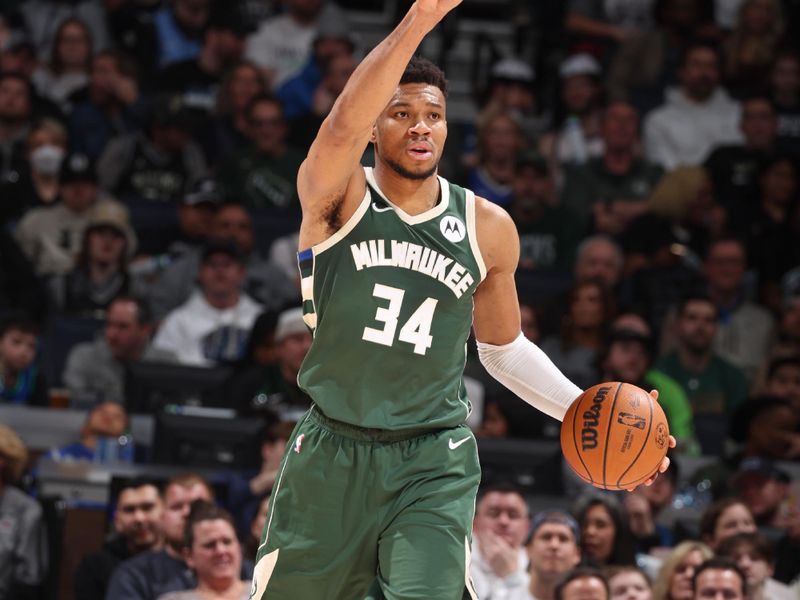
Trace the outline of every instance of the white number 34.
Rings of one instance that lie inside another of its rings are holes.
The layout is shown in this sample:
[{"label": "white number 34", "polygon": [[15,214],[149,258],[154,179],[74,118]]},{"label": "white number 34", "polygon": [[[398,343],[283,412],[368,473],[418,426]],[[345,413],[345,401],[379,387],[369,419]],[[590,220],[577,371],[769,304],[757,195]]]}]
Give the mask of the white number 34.
[{"label": "white number 34", "polygon": [[[375,320],[384,323],[383,329],[365,327],[362,336],[363,340],[391,347],[393,344],[405,291],[401,289],[379,284],[375,284],[373,291],[373,297],[389,300],[388,306],[376,308]],[[438,300],[429,297],[418,307],[401,328],[397,340],[412,344],[414,353],[424,355],[433,342],[430,332],[433,316]]]}]

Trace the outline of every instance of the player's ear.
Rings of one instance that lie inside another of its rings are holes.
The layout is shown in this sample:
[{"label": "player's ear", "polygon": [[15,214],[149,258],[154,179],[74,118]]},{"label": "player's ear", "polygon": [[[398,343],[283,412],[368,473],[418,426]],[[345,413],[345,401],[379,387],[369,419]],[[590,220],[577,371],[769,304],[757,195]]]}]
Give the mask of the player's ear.
[{"label": "player's ear", "polygon": [[377,133],[377,124],[373,124],[373,125],[370,136],[370,142],[374,144],[376,141]]}]

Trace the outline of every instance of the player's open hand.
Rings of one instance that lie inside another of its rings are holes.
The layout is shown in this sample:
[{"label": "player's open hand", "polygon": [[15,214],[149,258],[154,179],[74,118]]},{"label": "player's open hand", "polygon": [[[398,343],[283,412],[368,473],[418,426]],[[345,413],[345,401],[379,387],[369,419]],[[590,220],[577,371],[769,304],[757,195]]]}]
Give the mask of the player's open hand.
[{"label": "player's open hand", "polygon": [[416,4],[420,12],[437,16],[441,18],[461,3],[463,0],[417,0]]},{"label": "player's open hand", "polygon": [[[660,465],[656,473],[642,484],[640,485],[650,486],[656,479],[660,473],[664,473],[669,467],[670,463],[669,457],[665,456]],[[674,436],[670,435],[669,438],[669,448],[676,448],[677,442]],[[658,397],[658,390],[655,389],[650,391],[651,396],[657,401]],[[626,491],[633,492],[635,488],[631,488]]]}]

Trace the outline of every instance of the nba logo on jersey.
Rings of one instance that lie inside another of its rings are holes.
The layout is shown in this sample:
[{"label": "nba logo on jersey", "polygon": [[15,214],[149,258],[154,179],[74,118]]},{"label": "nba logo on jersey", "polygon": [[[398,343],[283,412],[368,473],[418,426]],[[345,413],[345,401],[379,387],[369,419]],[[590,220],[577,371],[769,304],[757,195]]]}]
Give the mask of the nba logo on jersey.
[{"label": "nba logo on jersey", "polygon": [[301,446],[305,436],[305,434],[300,434],[296,439],[294,445],[294,452],[299,454],[301,450]]},{"label": "nba logo on jersey", "polygon": [[449,241],[455,243],[462,241],[465,237],[466,233],[466,228],[463,222],[458,218],[451,215],[446,215],[440,222],[440,230],[444,237]]}]

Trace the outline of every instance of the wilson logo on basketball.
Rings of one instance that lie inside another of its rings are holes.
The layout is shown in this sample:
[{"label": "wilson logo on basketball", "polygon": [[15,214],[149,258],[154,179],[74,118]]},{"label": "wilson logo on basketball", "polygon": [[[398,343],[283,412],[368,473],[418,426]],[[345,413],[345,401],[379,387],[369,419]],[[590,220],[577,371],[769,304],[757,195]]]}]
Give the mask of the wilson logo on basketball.
[{"label": "wilson logo on basketball", "polygon": [[611,387],[601,387],[594,396],[592,406],[583,413],[583,427],[581,431],[582,450],[596,449],[598,443],[598,433],[597,429],[602,408],[602,405]]}]

